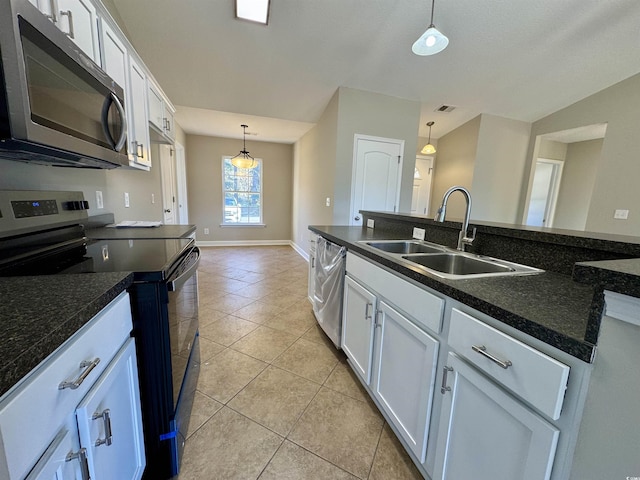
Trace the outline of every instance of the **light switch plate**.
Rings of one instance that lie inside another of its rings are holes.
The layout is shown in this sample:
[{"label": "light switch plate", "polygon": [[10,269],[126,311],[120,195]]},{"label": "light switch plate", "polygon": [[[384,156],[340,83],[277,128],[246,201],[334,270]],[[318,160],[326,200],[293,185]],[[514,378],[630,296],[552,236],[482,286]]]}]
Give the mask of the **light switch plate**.
[{"label": "light switch plate", "polygon": [[96,191],[96,208],[98,209],[102,209],[104,208],[103,197],[102,191]]},{"label": "light switch plate", "polygon": [[624,220],[628,219],[629,210],[623,209],[616,209],[614,215],[614,219],[624,219]]},{"label": "light switch plate", "polygon": [[124,206],[127,208],[131,207],[130,206],[130,201],[129,194],[128,192],[124,192]]},{"label": "light switch plate", "polygon": [[413,229],[413,233],[412,237],[415,239],[422,240],[424,240],[425,236],[425,229],[414,227]]}]

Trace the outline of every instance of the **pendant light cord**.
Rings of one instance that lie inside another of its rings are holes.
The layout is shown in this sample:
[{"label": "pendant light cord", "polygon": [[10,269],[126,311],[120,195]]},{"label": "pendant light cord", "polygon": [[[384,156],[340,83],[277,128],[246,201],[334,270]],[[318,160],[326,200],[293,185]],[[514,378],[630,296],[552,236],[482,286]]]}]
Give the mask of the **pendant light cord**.
[{"label": "pendant light cord", "polygon": [[432,0],[432,7],[431,16],[430,27],[434,27],[433,19],[434,17],[434,10],[435,0]]}]

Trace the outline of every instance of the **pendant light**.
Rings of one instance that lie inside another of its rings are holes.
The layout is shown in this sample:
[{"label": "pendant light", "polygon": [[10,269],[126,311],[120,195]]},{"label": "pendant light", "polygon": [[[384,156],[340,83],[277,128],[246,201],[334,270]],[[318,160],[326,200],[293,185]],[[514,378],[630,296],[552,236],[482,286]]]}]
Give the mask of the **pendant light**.
[{"label": "pendant light", "polygon": [[234,167],[247,169],[254,168],[256,165],[255,159],[252,157],[246,149],[246,128],[248,128],[248,125],[243,124],[240,126],[244,129],[243,132],[243,150],[238,154],[231,159],[231,162]]},{"label": "pendant light", "polygon": [[448,38],[439,31],[435,26],[433,22],[435,0],[432,0],[431,21],[429,27],[414,43],[412,47],[412,52],[417,55],[423,56],[436,54],[446,48],[449,42]]},{"label": "pendant light", "polygon": [[436,151],[435,147],[431,144],[430,140],[431,132],[431,128],[434,124],[436,122],[431,121],[426,124],[429,128],[429,134],[428,143],[425,145],[421,151],[422,154],[432,154],[436,153]]}]

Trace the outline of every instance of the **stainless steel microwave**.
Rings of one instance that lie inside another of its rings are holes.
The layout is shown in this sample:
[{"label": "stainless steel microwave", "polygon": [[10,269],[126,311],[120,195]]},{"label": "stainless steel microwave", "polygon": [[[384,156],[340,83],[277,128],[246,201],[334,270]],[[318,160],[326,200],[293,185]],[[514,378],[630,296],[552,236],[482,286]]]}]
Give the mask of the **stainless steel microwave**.
[{"label": "stainless steel microwave", "polygon": [[74,43],[27,0],[1,0],[0,8],[0,158],[71,167],[108,168],[129,165],[126,148],[127,131],[123,89],[77,47]]}]

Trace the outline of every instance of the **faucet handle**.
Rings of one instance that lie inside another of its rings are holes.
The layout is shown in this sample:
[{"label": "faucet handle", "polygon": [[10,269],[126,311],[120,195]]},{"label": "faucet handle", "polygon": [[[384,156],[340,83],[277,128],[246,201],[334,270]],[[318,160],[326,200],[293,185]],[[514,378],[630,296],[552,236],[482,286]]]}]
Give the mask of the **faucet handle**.
[{"label": "faucet handle", "polygon": [[471,236],[467,236],[467,232],[461,232],[461,235],[463,235],[462,240],[463,243],[470,246],[475,239],[476,233],[476,227],[474,227],[472,231],[472,235]]}]

